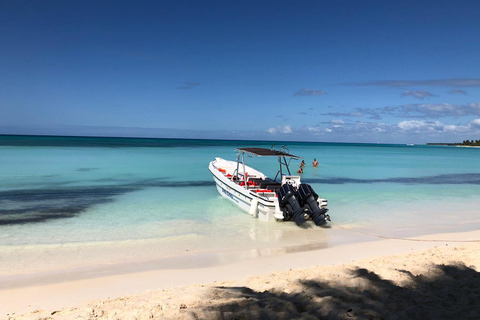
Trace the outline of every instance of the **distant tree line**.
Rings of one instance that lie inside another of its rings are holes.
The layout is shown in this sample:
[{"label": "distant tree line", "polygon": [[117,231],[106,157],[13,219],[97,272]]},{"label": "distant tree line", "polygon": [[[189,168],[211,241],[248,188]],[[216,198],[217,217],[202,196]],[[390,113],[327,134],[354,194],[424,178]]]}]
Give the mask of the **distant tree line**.
[{"label": "distant tree line", "polygon": [[461,143],[459,144],[463,145],[469,145],[480,146],[480,140],[465,140]]},{"label": "distant tree line", "polygon": [[459,143],[427,143],[427,145],[441,145],[456,146],[460,145],[461,146],[480,146],[480,140],[464,140],[463,142]]}]

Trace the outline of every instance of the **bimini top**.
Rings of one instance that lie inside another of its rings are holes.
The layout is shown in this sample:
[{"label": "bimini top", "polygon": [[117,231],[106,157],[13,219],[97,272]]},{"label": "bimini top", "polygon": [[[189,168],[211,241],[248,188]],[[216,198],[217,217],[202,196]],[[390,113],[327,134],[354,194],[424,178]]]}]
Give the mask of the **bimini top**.
[{"label": "bimini top", "polygon": [[250,154],[258,156],[270,156],[287,157],[297,159],[301,159],[301,157],[290,154],[282,151],[271,149],[261,148],[257,148],[253,147],[251,148],[237,148],[236,150]]}]

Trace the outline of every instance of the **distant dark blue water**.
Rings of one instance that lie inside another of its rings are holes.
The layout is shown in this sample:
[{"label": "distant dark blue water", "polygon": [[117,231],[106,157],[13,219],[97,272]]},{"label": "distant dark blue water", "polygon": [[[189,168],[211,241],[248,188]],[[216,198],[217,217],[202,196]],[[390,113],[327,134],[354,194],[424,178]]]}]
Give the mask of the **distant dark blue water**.
[{"label": "distant dark blue water", "polygon": [[351,143],[337,143],[315,142],[273,141],[241,140],[219,140],[197,139],[173,139],[151,138],[129,138],[107,137],[94,137],[38,136],[8,135],[0,135],[0,146],[40,146],[47,147],[51,146],[64,147],[168,147],[197,147],[220,146],[231,146],[236,147],[242,145],[270,147],[274,145],[278,148],[284,145],[292,146],[297,145],[328,145],[332,146],[336,145],[347,146],[365,146],[370,147],[374,146],[378,147],[393,146],[406,146],[404,145],[369,144]]}]

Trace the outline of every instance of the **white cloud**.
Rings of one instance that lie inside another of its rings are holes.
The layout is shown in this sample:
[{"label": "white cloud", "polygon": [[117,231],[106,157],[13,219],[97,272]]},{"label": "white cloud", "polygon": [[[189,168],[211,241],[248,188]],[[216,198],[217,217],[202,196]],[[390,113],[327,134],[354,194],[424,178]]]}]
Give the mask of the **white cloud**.
[{"label": "white cloud", "polygon": [[402,121],[398,123],[398,127],[403,130],[425,131],[432,131],[443,130],[444,125],[439,121],[433,121],[435,122],[421,120],[421,121],[416,120],[412,120],[410,121]]},{"label": "white cloud", "polygon": [[280,137],[286,140],[300,140],[342,142],[374,142],[397,143],[416,143],[439,142],[458,142],[467,139],[472,139],[480,136],[480,116],[471,120],[457,123],[416,119],[406,120],[402,120],[396,123],[392,123],[373,121],[343,121],[343,124],[334,124],[330,121],[321,124],[308,126],[308,125],[297,127],[290,125],[276,126],[263,130],[272,137]]},{"label": "white cloud", "polygon": [[408,130],[422,128],[426,126],[426,122],[424,121],[410,120],[412,121],[402,121],[398,123],[398,127],[403,130]]},{"label": "white cloud", "polygon": [[451,132],[458,130],[458,127],[460,126],[452,125],[445,125],[444,128],[445,131],[453,131]]},{"label": "white cloud", "polygon": [[439,121],[419,121],[415,120],[409,121],[403,121],[398,123],[398,126],[401,130],[416,133],[450,133],[454,134],[470,132],[474,133],[473,131],[477,125],[480,129],[480,119],[477,119],[469,123],[462,125],[444,124]]},{"label": "white cloud", "polygon": [[342,125],[346,123],[342,120],[340,119],[333,119],[335,120],[331,120],[332,125],[333,124],[337,124]]},{"label": "white cloud", "polygon": [[280,133],[281,134],[291,134],[293,131],[291,126],[289,125],[285,125],[281,126],[271,127],[267,129],[266,128],[267,133],[272,134]]},{"label": "white cloud", "polygon": [[288,134],[292,133],[292,129],[290,125],[286,125],[281,127],[281,132],[287,134]]},{"label": "white cloud", "polygon": [[444,131],[446,132],[457,133],[466,132],[470,130],[472,130],[471,129],[470,125],[445,125],[444,127]]},{"label": "white cloud", "polygon": [[474,120],[469,124],[472,126],[478,128],[480,128],[480,119],[476,119]]}]

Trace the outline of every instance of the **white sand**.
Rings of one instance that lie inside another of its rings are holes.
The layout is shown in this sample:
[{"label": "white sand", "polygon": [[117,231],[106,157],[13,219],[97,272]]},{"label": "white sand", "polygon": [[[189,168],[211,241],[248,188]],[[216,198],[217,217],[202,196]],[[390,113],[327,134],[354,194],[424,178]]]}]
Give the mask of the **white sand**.
[{"label": "white sand", "polygon": [[0,290],[0,319],[91,319],[95,318],[116,319],[228,319],[232,318],[243,319],[316,319],[323,317],[334,319],[403,319],[407,318],[428,319],[480,319],[480,242],[464,243],[455,241],[480,240],[480,231],[464,233],[433,235],[415,238],[421,240],[447,240],[442,242],[420,241],[386,240],[360,243],[313,251],[260,257],[215,267],[191,269],[159,270],[49,283]]}]

